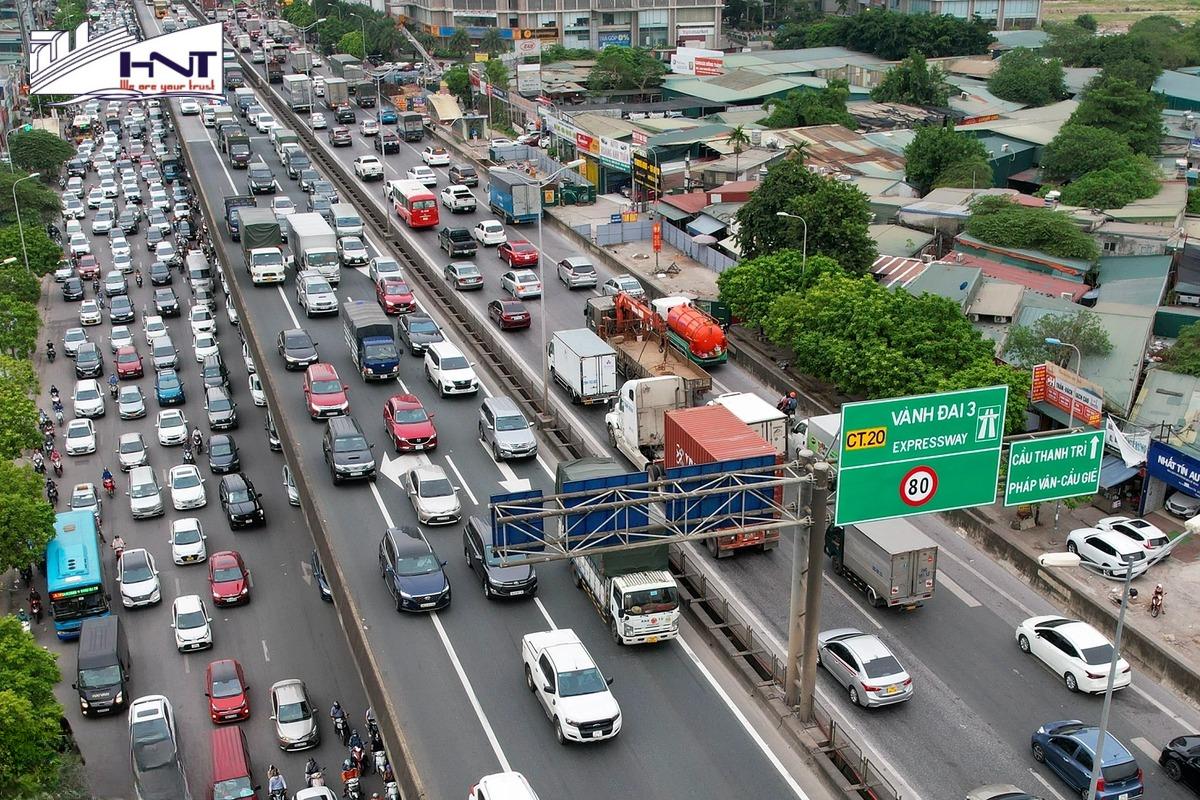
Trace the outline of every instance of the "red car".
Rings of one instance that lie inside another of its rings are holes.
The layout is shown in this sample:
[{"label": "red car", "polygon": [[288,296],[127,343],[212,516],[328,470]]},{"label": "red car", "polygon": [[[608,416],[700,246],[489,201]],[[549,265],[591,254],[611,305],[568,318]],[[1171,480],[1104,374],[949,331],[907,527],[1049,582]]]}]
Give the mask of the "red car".
[{"label": "red car", "polygon": [[240,663],[234,659],[224,659],[211,662],[207,667],[205,677],[206,695],[209,699],[210,717],[215,724],[243,721],[250,717],[250,704],[248,690]]},{"label": "red car", "polygon": [[96,256],[91,254],[85,254],[78,257],[76,264],[76,273],[82,279],[91,279],[100,277],[100,267]]},{"label": "red car", "polygon": [[511,240],[501,244],[498,248],[498,255],[500,259],[507,262],[511,267],[522,266],[530,267],[539,265],[539,253],[532,243],[524,240]]},{"label": "red car", "polygon": [[522,302],[518,300],[508,299],[490,300],[487,309],[489,318],[495,320],[501,330],[530,328],[531,323],[531,316]]},{"label": "red car", "polygon": [[397,452],[406,452],[431,450],[437,446],[437,433],[432,414],[427,413],[418,398],[411,394],[399,394],[393,396],[385,403],[384,412],[385,424]]},{"label": "red car", "polygon": [[142,358],[134,346],[128,345],[119,348],[116,352],[114,359],[116,374],[120,380],[144,377],[144,370]]},{"label": "red car", "polygon": [[318,362],[309,366],[305,373],[303,388],[307,408],[312,420],[349,413],[348,386],[342,383],[334,367],[330,363]]},{"label": "red car", "polygon": [[245,604],[250,601],[249,574],[239,553],[231,550],[218,552],[209,557],[209,577],[213,602],[218,606],[227,606]]},{"label": "red car", "polygon": [[376,292],[378,301],[387,314],[402,314],[414,312],[417,308],[414,296],[407,283],[401,279],[391,278],[385,278],[376,283]]}]

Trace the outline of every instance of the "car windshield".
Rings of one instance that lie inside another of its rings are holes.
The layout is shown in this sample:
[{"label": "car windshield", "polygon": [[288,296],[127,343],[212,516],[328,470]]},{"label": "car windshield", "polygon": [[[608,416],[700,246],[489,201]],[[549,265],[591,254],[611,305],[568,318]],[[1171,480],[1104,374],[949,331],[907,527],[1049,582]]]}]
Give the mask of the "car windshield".
[{"label": "car windshield", "polygon": [[312,712],[307,702],[302,700],[298,702],[279,705],[277,716],[278,722],[283,723],[292,723],[310,719],[312,716]]},{"label": "car windshield", "polygon": [[158,493],[158,489],[157,485],[151,482],[136,484],[131,487],[130,493],[133,498],[144,498],[153,496]]},{"label": "car windshield", "polygon": [[312,383],[312,392],[315,394],[336,394],[342,392],[342,384],[336,380],[319,380]]},{"label": "car windshield", "polygon": [[577,263],[572,265],[571,269],[577,273],[590,273],[595,271],[593,265],[589,263]]},{"label": "car windshield", "polygon": [[174,538],[176,544],[194,544],[201,541],[201,535],[198,528],[190,527],[186,527],[176,529]]},{"label": "car windshield", "polygon": [[213,800],[241,800],[245,798],[251,798],[257,796],[251,777],[240,777],[213,783]]},{"label": "car windshield", "polygon": [[85,424],[73,425],[68,428],[67,435],[68,438],[85,438],[91,435],[91,428]]},{"label": "car windshield", "polygon": [[294,333],[289,333],[285,335],[285,347],[296,349],[305,349],[310,347],[310,341],[308,336],[303,333],[298,332]]},{"label": "car windshield", "polygon": [[439,331],[438,326],[431,320],[417,320],[409,323],[409,329],[411,333],[426,334],[434,334]]},{"label": "car windshield", "polygon": [[896,675],[904,671],[898,662],[891,654],[886,655],[879,655],[868,660],[864,659],[863,669],[868,678],[878,678]]},{"label": "car windshield", "polygon": [[524,430],[528,428],[528,424],[524,417],[519,415],[497,416],[496,423],[496,429],[499,431],[511,431]]},{"label": "car windshield", "polygon": [[[159,387],[165,389],[178,388],[178,380],[176,375],[165,373],[159,373]],[[164,418],[163,423],[164,427],[176,424],[178,423],[172,418]]]},{"label": "car windshield", "polygon": [[123,571],[122,580],[127,583],[132,582],[139,582],[148,580],[153,577],[153,573],[147,560],[141,556],[135,556],[129,559],[123,559]]},{"label": "car windshield", "polygon": [[1140,771],[1138,764],[1135,760],[1131,759],[1121,763],[1102,767],[1103,780],[1107,783],[1118,784],[1133,778],[1137,776]]},{"label": "car windshield", "polygon": [[384,292],[389,295],[408,294],[410,290],[407,285],[403,281],[391,279],[384,280]]},{"label": "car windshield", "polygon": [[214,672],[211,690],[211,697],[216,698],[233,697],[242,693],[242,685],[235,672],[231,669],[220,673]]},{"label": "car windshield", "polygon": [[565,672],[558,674],[558,693],[560,697],[570,697],[591,694],[605,691],[607,687],[604,678],[595,667]]},{"label": "car windshield", "polygon": [[175,760],[175,748],[170,729],[165,719],[160,718],[136,723],[131,728],[132,749],[137,768],[142,771],[155,769],[169,765]]},{"label": "car windshield", "polygon": [[214,580],[218,582],[227,582],[240,580],[242,576],[240,569],[235,565],[220,567],[214,568],[213,575]]},{"label": "car windshield", "polygon": [[360,435],[349,435],[338,437],[334,440],[333,448],[335,452],[354,452],[367,449],[367,444],[365,438]]},{"label": "car windshield", "polygon": [[76,393],[76,400],[94,400],[100,396],[98,390],[93,387],[87,387],[85,388],[80,388]]},{"label": "car windshield", "polygon": [[1086,648],[1081,648],[1082,659],[1089,665],[1104,666],[1106,667],[1111,664],[1113,651],[1112,645],[1106,642],[1104,644]]},{"label": "car windshield", "polygon": [[429,574],[440,570],[440,565],[436,557],[431,553],[423,553],[421,554],[400,556],[397,560],[396,573],[402,576],[415,576]]},{"label": "car windshield", "polygon": [[229,492],[229,502],[234,503],[240,503],[249,502],[251,498],[249,490],[243,488],[241,489],[235,489]]},{"label": "car windshield", "polygon": [[222,395],[211,398],[209,402],[209,411],[223,411],[230,410],[231,406],[231,402],[228,397]]},{"label": "car windshield", "polygon": [[180,630],[186,630],[204,627],[207,623],[207,619],[205,615],[201,610],[182,613],[177,617],[176,628]]},{"label": "car windshield", "polygon": [[199,486],[201,482],[198,472],[187,470],[176,474],[173,484],[173,488],[193,488]]},{"label": "car windshield", "polygon": [[420,485],[420,496],[425,498],[446,497],[453,496],[454,492],[452,484],[445,478],[441,478],[430,480],[422,481]]},{"label": "car windshield", "polygon": [[125,352],[118,355],[118,363],[136,363],[139,359],[137,352]]},{"label": "car windshield", "polygon": [[132,439],[134,440],[122,441],[120,445],[120,452],[123,454],[129,454],[138,453],[144,450],[144,446],[140,440]]},{"label": "car windshield", "polygon": [[209,451],[211,456],[212,455],[224,456],[232,454],[233,450],[232,445],[226,441],[220,441],[214,443],[210,441]]},{"label": "car windshield", "polygon": [[122,681],[121,669],[119,665],[114,664],[109,666],[93,669],[80,670],[78,678],[78,685],[80,689],[97,689],[115,686]]},{"label": "car windshield", "polygon": [[440,367],[444,370],[462,370],[469,369],[469,364],[465,357],[461,356],[450,356],[442,359]]},{"label": "car windshield", "polygon": [[625,594],[623,600],[623,606],[626,611],[636,614],[651,613],[661,613],[676,609],[678,605],[678,598],[675,586],[632,591]]}]

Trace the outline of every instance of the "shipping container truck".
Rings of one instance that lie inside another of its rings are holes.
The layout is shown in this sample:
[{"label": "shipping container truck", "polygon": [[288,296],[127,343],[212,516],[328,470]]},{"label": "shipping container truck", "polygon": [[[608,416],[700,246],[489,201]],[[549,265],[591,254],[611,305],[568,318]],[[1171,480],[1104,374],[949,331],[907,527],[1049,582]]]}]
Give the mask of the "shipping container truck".
[{"label": "shipping container truck", "polygon": [[294,73],[301,74],[307,74],[311,71],[313,64],[313,54],[310,50],[304,49],[292,51],[290,55],[290,66]]},{"label": "shipping container truck", "polygon": [[325,83],[325,93],[324,97],[326,106],[330,111],[335,111],[340,107],[348,105],[349,101],[349,97],[347,84],[345,80],[340,78],[326,78]]},{"label": "shipping container truck", "polygon": [[798,419],[792,425],[789,440],[792,453],[797,453],[802,449],[810,449],[821,459],[836,464],[840,448],[840,430],[841,418],[840,414],[828,414]]},{"label": "shipping container truck", "polygon": [[281,247],[283,239],[279,223],[273,211],[266,208],[247,208],[240,211],[241,244],[245,267],[254,285],[285,282],[284,260]]},{"label": "shipping container truck", "polygon": [[893,607],[916,608],[933,596],[936,580],[938,545],[904,518],[844,526],[829,526],[825,538],[825,553],[831,557],[834,571],[842,575],[866,594],[868,602],[875,607]]},{"label": "shipping container truck", "polygon": [[313,92],[311,79],[305,75],[286,75],[283,80],[282,93],[290,108],[299,113],[308,113],[312,111],[313,105]]},{"label": "shipping container truck", "polygon": [[284,76],[284,72],[283,65],[273,58],[269,58],[266,62],[265,68],[268,83],[282,83]]},{"label": "shipping container truck", "polygon": [[336,248],[336,237],[333,230],[319,213],[301,213],[289,216],[288,221],[292,230],[289,240],[294,265],[297,272],[308,270],[316,271],[326,278],[331,285],[336,286],[340,283],[340,262]]},{"label": "shipping container truck", "polygon": [[248,53],[252,51],[252,42],[251,37],[247,34],[239,34],[236,39],[236,45],[239,52]]},{"label": "shipping container truck", "polygon": [[358,86],[365,78],[365,73],[361,66],[356,64],[348,64],[343,67],[343,71],[341,77],[346,80],[349,87],[349,93],[352,97],[356,92]]},{"label": "shipping container truck", "polygon": [[[577,556],[571,559],[570,571],[575,585],[590,595],[594,606],[608,625],[610,633],[618,644],[654,643],[678,637],[679,622],[679,590],[668,568],[668,544],[655,544],[630,550],[592,555]],[[561,493],[566,482],[598,479],[623,474],[627,471],[613,459],[589,457],[557,464],[555,492]],[[572,531],[575,536],[585,535],[584,531]],[[560,529],[560,538],[566,534]]]},{"label": "shipping container truck", "polygon": [[617,395],[616,352],[594,332],[584,328],[554,332],[551,341],[546,345],[550,372],[553,379],[567,390],[573,402],[588,405],[608,402]]},{"label": "shipping container truck", "polygon": [[712,386],[711,376],[697,364],[685,357],[675,348],[666,346],[662,334],[654,330],[640,329],[635,332],[623,330],[617,322],[614,300],[612,296],[592,296],[585,302],[584,316],[586,325],[612,346],[617,353],[617,374],[624,381],[668,375],[678,376],[685,381],[689,405],[698,405]]},{"label": "shipping container truck", "polygon": [[354,56],[347,54],[334,54],[328,58],[328,62],[331,73],[337,78],[348,79],[348,77],[345,73],[347,66],[360,68],[361,61]]},{"label": "shipping container truck", "polygon": [[422,140],[424,136],[424,132],[423,115],[418,112],[400,112],[398,115],[398,126],[397,133],[407,141],[413,142]]},{"label": "shipping container truck", "polygon": [[707,404],[722,405],[773,446],[779,455],[786,458],[788,453],[788,418],[786,414],[767,401],[752,393],[740,392],[722,393]]},{"label": "shipping container truck", "polygon": [[511,224],[532,223],[537,221],[541,213],[541,202],[540,189],[537,184],[528,182],[522,174],[503,167],[494,167],[489,170],[489,208],[506,223]]},{"label": "shipping container truck", "polygon": [[604,417],[610,444],[629,460],[637,470],[645,470],[649,464],[662,460],[665,440],[663,430],[666,412],[688,407],[688,396],[684,380],[677,376],[662,376],[627,381],[620,387],[618,397]]},{"label": "shipping container truck", "polygon": [[[785,461],[775,448],[721,404],[672,410],[665,413],[663,466],[667,469],[741,460],[746,466],[764,466]],[[736,522],[730,519],[725,526],[737,529],[735,533],[713,536],[704,541],[713,557],[722,558],[751,547],[765,551],[773,550],[779,543],[779,529],[746,531],[736,527]],[[782,505],[782,487],[777,487],[761,501],[759,511],[747,510],[748,515],[759,518],[777,516],[771,505]]]},{"label": "shipping container truck", "polygon": [[400,353],[397,347],[395,327],[376,302],[348,300],[343,305],[343,315],[345,340],[353,361],[364,381],[393,380],[400,374]]},{"label": "shipping container truck", "polygon": [[378,91],[376,85],[373,81],[360,79],[353,84],[355,100],[356,104],[361,108],[371,108],[376,107]]},{"label": "shipping container truck", "polygon": [[255,197],[250,195],[237,195],[224,197],[225,216],[224,217],[227,230],[233,241],[240,241],[240,211],[247,208],[253,208],[257,205]]}]

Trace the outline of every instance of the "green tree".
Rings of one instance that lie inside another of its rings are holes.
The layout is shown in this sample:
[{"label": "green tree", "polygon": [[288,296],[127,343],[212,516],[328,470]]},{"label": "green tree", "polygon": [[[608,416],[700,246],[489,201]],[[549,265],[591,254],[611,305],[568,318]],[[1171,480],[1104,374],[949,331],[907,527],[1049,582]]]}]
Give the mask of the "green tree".
[{"label": "green tree", "polygon": [[8,387],[19,393],[29,396],[35,395],[39,392],[40,382],[31,361],[15,359],[9,356],[0,354],[0,386]]},{"label": "green tree", "polygon": [[365,58],[364,40],[361,30],[348,32],[340,37],[335,48],[338,53],[348,54],[360,59]]},{"label": "green tree", "polygon": [[1042,160],[1043,172],[1048,179],[1056,181],[1069,181],[1114,162],[1128,158],[1134,154],[1125,139],[1118,133],[1107,128],[1072,123],[1063,126],[1046,147]]},{"label": "green tree", "polygon": [[1031,106],[1043,106],[1064,99],[1068,96],[1061,60],[1042,58],[1034,51],[1024,48],[1016,48],[1001,57],[998,67],[989,80],[988,87],[992,93],[1003,99]]},{"label": "green tree", "polygon": [[812,173],[799,159],[784,159],[770,168],[758,191],[751,194],[750,199],[737,213],[739,247],[744,258],[753,258],[786,248],[801,250],[805,241],[804,228],[799,221],[778,217],[780,211],[803,217],[807,223],[807,250],[810,255],[819,254],[829,256],[850,272],[863,273],[873,262],[877,253],[868,231],[871,214],[867,198],[855,186]]},{"label": "green tree", "polygon": [[1079,228],[1067,214],[1050,209],[1021,206],[1002,196],[985,196],[971,203],[971,215],[966,224],[967,233],[984,241],[1003,247],[1038,250],[1054,256],[1094,262],[1099,257],[1099,248],[1094,239]]},{"label": "green tree", "polygon": [[[734,315],[750,326],[760,327],[768,315],[772,302],[782,294],[799,291],[805,264],[800,250],[784,249],[769,254],[741,261],[718,275],[717,283],[721,299],[729,304]],[[809,261],[814,263],[814,268],[821,269],[816,263],[819,259],[830,262],[836,267],[836,263],[822,256],[815,256]]]},{"label": "green tree", "polygon": [[1029,370],[1018,369],[982,358],[942,380],[937,389],[940,392],[1003,385],[1009,386],[1005,423],[1005,433],[1009,435],[1024,432],[1027,424],[1026,417],[1032,376]]},{"label": "green tree", "polygon": [[614,90],[635,90],[643,92],[659,86],[667,70],[667,66],[656,58],[649,50],[636,47],[608,46],[602,51],[597,58],[588,78],[588,86],[591,90],[599,92]]},{"label": "green tree", "polygon": [[1200,377],[1200,323],[1193,323],[1181,328],[1174,344],[1162,355],[1165,366],[1173,372]]},{"label": "green tree", "polygon": [[0,458],[11,459],[18,457],[23,451],[38,447],[41,443],[41,436],[37,428],[37,408],[33,399],[27,394],[7,385],[0,385]]},{"label": "green tree", "polygon": [[774,49],[782,50],[801,49],[807,46],[809,26],[793,23],[786,23],[776,30],[772,38]]},{"label": "green tree", "polygon": [[790,92],[785,96],[768,99],[763,108],[769,114],[759,122],[768,128],[777,129],[817,125],[836,124],[852,129],[857,128],[857,123],[846,109],[849,92],[848,82],[838,79],[830,79],[825,87],[818,90],[806,88]]},{"label": "green tree", "polygon": [[1163,131],[1161,112],[1164,102],[1161,96],[1146,92],[1130,81],[1106,77],[1103,73],[1089,84],[1078,107],[1069,118],[1068,123],[1106,128],[1120,135],[1134,152],[1156,157],[1160,154]]},{"label": "green tree", "polygon": [[1076,179],[1062,189],[1061,201],[1067,205],[1101,209],[1113,209],[1120,208],[1136,200],[1155,196],[1161,188],[1159,180],[1162,171],[1148,156],[1138,155],[1115,161],[1102,169],[1090,172]]},{"label": "green tree", "polygon": [[902,62],[887,72],[880,84],[871,91],[871,98],[878,102],[901,103],[922,106],[946,107],[951,87],[946,81],[944,71],[938,66],[929,66],[921,52],[914,48]]},{"label": "green tree", "polygon": [[62,208],[60,197],[52,189],[37,180],[22,180],[28,173],[13,173],[0,169],[0,222],[11,224],[16,222],[16,209],[13,203],[13,188],[16,183],[16,194],[22,220],[28,225],[37,222],[45,223],[60,220]]},{"label": "green tree", "polygon": [[907,180],[915,186],[923,196],[936,186],[948,185],[971,187],[990,187],[992,183],[992,172],[985,147],[977,138],[955,131],[951,125],[919,127],[913,139],[905,149]]},{"label": "green tree", "polygon": [[1077,16],[1073,22],[1074,25],[1084,30],[1094,33],[1097,31],[1098,25],[1095,15],[1090,14],[1082,14]]},{"label": "green tree", "polygon": [[0,622],[0,716],[6,722],[0,729],[0,780],[5,787],[5,794],[14,797],[29,797],[57,789],[61,764],[58,749],[62,711],[53,694],[53,687],[61,678],[54,654],[39,645],[31,634],[25,633],[14,616],[4,616]]},{"label": "green tree", "polygon": [[493,57],[498,55],[506,50],[506,43],[497,28],[493,27],[489,27],[485,31],[484,35],[481,39],[479,49]]},{"label": "green tree", "polygon": [[36,303],[40,298],[40,284],[38,280],[25,271],[23,265],[17,263],[6,266],[0,266],[0,296],[5,296],[29,303]]},{"label": "green tree", "polygon": [[446,83],[450,93],[459,98],[464,105],[469,104],[471,95],[470,76],[468,68],[464,65],[459,64],[452,67],[443,74],[443,79]]},{"label": "green tree", "polygon": [[305,2],[294,2],[289,6],[281,6],[281,16],[287,21],[299,28],[305,28],[314,23],[318,17],[317,17],[310,4]]},{"label": "green tree", "polygon": [[0,349],[16,358],[29,358],[35,350],[40,323],[40,319],[35,305],[6,295],[0,295]]},{"label": "green tree", "polygon": [[63,164],[74,155],[74,148],[64,140],[46,131],[36,128],[27,132],[15,134],[9,137],[12,159],[15,166],[28,172],[41,172],[44,178],[56,177]]},{"label": "green tree", "polygon": [[584,48],[568,48],[556,43],[542,48],[542,63],[547,64],[563,61],[593,60],[597,55],[596,51]]},{"label": "green tree", "polygon": [[509,85],[510,77],[509,71],[506,65],[500,59],[492,59],[484,64],[484,74],[489,84],[507,90]]},{"label": "green tree", "polygon": [[735,174],[740,176],[740,155],[750,143],[750,138],[746,131],[741,124],[732,129],[726,139],[726,141],[733,149],[735,156]]},{"label": "green tree", "polygon": [[455,28],[454,32],[448,40],[446,46],[448,51],[458,58],[464,58],[470,51],[471,42],[468,32],[463,28]]},{"label": "green tree", "polygon": [[6,571],[11,568],[28,566],[40,557],[54,533],[54,510],[42,494],[43,480],[30,466],[9,461],[0,461],[0,568]]},{"label": "green tree", "polygon": [[1045,314],[1030,326],[1012,325],[1005,343],[1005,354],[1010,362],[1027,367],[1046,362],[1051,362],[1064,367],[1077,361],[1071,348],[1045,344],[1045,338],[1052,338],[1075,345],[1083,358],[1108,355],[1113,349],[1107,332],[1096,314],[1086,311],[1080,311],[1074,314]]},{"label": "green tree", "polygon": [[1186,213],[1191,214],[1200,214],[1200,190],[1195,189],[1191,189],[1188,191],[1187,200]]},{"label": "green tree", "polygon": [[53,27],[58,30],[73,31],[86,19],[86,5],[78,0],[63,0],[57,4]]},{"label": "green tree", "polygon": [[25,216],[24,205],[22,211],[25,246],[23,252],[21,242],[20,232],[15,224],[0,228],[0,262],[14,256],[18,260],[14,263],[24,269],[24,253],[28,254],[30,269],[37,275],[44,275],[55,270],[64,256],[62,248],[51,240],[42,226],[30,225]]},{"label": "green tree", "polygon": [[[839,44],[858,51],[871,53],[888,61],[898,61],[915,49],[928,58],[962,55],[986,54],[988,45],[994,41],[985,22],[977,17],[968,21],[948,15],[938,16],[926,14],[915,15],[901,14],[882,9],[869,9],[846,18],[841,27]],[[810,40],[806,46],[815,46]]]}]

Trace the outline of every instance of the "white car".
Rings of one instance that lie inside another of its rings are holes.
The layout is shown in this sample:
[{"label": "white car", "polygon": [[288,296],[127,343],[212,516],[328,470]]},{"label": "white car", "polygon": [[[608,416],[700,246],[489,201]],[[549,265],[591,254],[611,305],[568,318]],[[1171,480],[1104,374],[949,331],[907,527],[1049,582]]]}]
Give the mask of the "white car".
[{"label": "white car", "polygon": [[216,320],[213,314],[206,305],[194,305],[189,312],[189,322],[193,336],[197,336],[205,333],[212,334],[216,334]]},{"label": "white car", "polygon": [[73,511],[91,511],[97,524],[101,523],[102,509],[102,504],[96,484],[89,482],[75,484],[72,489],[68,506]]},{"label": "white car", "polygon": [[104,416],[106,412],[104,394],[98,381],[94,379],[82,379],[75,382],[72,398],[74,415],[81,418],[94,418]]},{"label": "white car", "polygon": [[1194,497],[1181,491],[1176,491],[1168,497],[1164,505],[1165,509],[1173,515],[1185,519],[1189,519],[1200,514],[1200,498]]},{"label": "white car", "polygon": [[280,225],[282,231],[288,225],[286,218],[296,213],[296,207],[293,201],[288,197],[284,195],[277,195],[272,198],[271,205],[271,209]]},{"label": "white car", "polygon": [[96,300],[84,300],[81,304],[79,309],[78,316],[80,324],[84,326],[88,326],[99,325],[102,321],[102,312],[98,303]]},{"label": "white car", "polygon": [[260,133],[265,134],[278,125],[272,115],[263,113],[265,114],[259,114],[255,122],[255,126]]},{"label": "white car", "polygon": [[65,448],[67,455],[72,456],[89,454],[96,452],[96,436],[94,424],[90,419],[74,419],[68,422],[65,433]]},{"label": "white car", "polygon": [[193,346],[196,363],[203,362],[206,357],[219,353],[218,343],[216,338],[210,333],[202,333],[193,337]]},{"label": "white car", "polygon": [[[1016,629],[1015,635],[1017,643],[1022,652],[1036,656],[1073,692],[1102,693],[1106,691],[1113,651],[1112,645],[1098,630],[1086,623],[1054,615],[1027,618]],[[1125,688],[1131,684],[1132,676],[1131,666],[1121,657],[1117,665],[1117,674],[1114,681],[1114,689]]]},{"label": "white car", "polygon": [[[316,75],[313,79],[313,91],[315,96],[321,97],[325,96],[326,83],[324,78]],[[314,53],[313,64],[314,67],[322,66],[317,63],[317,59]]]},{"label": "white car", "polygon": [[266,396],[259,377],[256,373],[250,373],[248,380],[249,389],[254,406],[262,407],[266,407]]},{"label": "white car", "polygon": [[156,566],[152,555],[144,548],[124,550],[118,563],[117,580],[123,605],[129,608],[153,605],[161,601],[161,589]]},{"label": "white car", "polygon": [[537,273],[527,269],[511,270],[503,274],[500,281],[502,289],[518,299],[534,298],[541,296],[543,289],[542,283]]},{"label": "white car", "polygon": [[406,175],[407,179],[419,182],[428,187],[436,187],[438,180],[437,176],[430,167],[417,165],[409,169]]},{"label": "white car", "polygon": [[368,268],[369,278],[374,284],[378,284],[382,279],[390,277],[399,279],[403,278],[401,267],[395,260],[389,257],[378,256],[371,259]]},{"label": "white car", "polygon": [[151,189],[149,193],[151,207],[159,210],[165,213],[172,206],[166,191],[160,188],[158,189]]},{"label": "white car", "polygon": [[124,235],[114,233],[110,240],[110,249],[114,258],[118,256],[131,256],[131,247]]},{"label": "white car", "polygon": [[512,139],[500,137],[489,140],[489,147],[494,148],[509,147],[517,145],[518,143]]},{"label": "white car", "polygon": [[247,342],[243,342],[242,347],[242,356],[246,369],[249,374],[254,374],[257,372],[256,365]]},{"label": "white car", "polygon": [[296,278],[296,301],[304,309],[306,316],[311,317],[317,314],[338,314],[338,302],[336,294],[325,277],[314,271],[302,271]]},{"label": "white car", "polygon": [[353,167],[355,173],[361,180],[366,181],[378,179],[382,180],[384,176],[384,169],[383,165],[377,157],[369,155],[365,155],[354,158]]},{"label": "white car", "polygon": [[454,486],[440,466],[431,464],[410,469],[406,477],[405,487],[419,522],[428,525],[438,525],[453,524],[461,518],[461,505]]},{"label": "white car", "polygon": [[136,519],[142,519],[160,516],[164,513],[164,507],[161,490],[152,467],[144,465],[132,468],[129,473],[129,493],[131,514]]},{"label": "white car", "polygon": [[101,209],[97,211],[91,223],[91,232],[93,236],[110,234],[113,228],[114,216],[111,211]]},{"label": "white car", "polygon": [[852,628],[840,628],[819,632],[817,662],[828,671],[847,693],[847,697],[852,704],[868,708],[894,704],[910,700],[914,691],[911,677],[886,645],[875,635],[867,634]]},{"label": "white car", "polygon": [[86,199],[86,204],[89,208],[94,209],[99,207],[100,203],[105,198],[103,190],[98,187],[89,190]]},{"label": "white car", "polygon": [[323,113],[316,112],[311,114],[310,121],[311,126],[314,130],[327,128],[327,121]]},{"label": "white car", "polygon": [[79,199],[75,195],[64,194],[62,200],[62,216],[66,219],[81,219],[86,218],[87,210]]},{"label": "white car", "polygon": [[134,266],[132,260],[131,255],[123,253],[119,253],[113,255],[113,264],[114,270],[118,271],[124,274],[128,274],[134,272]]},{"label": "white car", "polygon": [[116,450],[120,471],[127,472],[136,467],[143,466],[148,463],[148,449],[141,432],[127,432],[120,435]]},{"label": "white car", "polygon": [[526,686],[536,699],[555,728],[555,734],[560,744],[594,742],[614,737],[621,731],[622,719],[619,705],[609,689],[610,680],[601,673],[592,657],[573,630],[568,628],[526,634],[522,639],[521,652]]},{"label": "white car", "polygon": [[427,380],[435,386],[442,397],[458,394],[473,394],[479,391],[479,382],[471,363],[458,348],[449,342],[443,341],[427,345],[424,357],[424,372]]},{"label": "white car", "polygon": [[166,446],[179,445],[186,441],[189,435],[188,421],[182,411],[177,409],[165,409],[158,412],[156,423],[157,437],[161,445]]},{"label": "white car", "polygon": [[162,317],[157,315],[150,315],[143,318],[143,332],[148,346],[152,348],[155,340],[168,335],[167,327]]},{"label": "white car", "polygon": [[73,358],[82,344],[89,342],[86,332],[83,328],[76,327],[70,328],[65,332],[63,340],[63,349],[65,356]]},{"label": "white car", "polygon": [[188,116],[193,115],[197,115],[201,113],[201,106],[195,99],[182,99],[179,104],[180,114]]},{"label": "white car", "polygon": [[207,560],[206,539],[201,523],[197,518],[188,517],[173,520],[170,525],[170,531],[169,542],[174,563],[183,565],[203,562]]},{"label": "white car", "polygon": [[227,301],[225,305],[226,314],[230,324],[236,327],[240,325],[240,320],[235,306],[231,301]]},{"label": "white car", "polygon": [[503,225],[499,222],[495,220],[486,220],[478,223],[472,230],[473,236],[477,241],[485,246],[497,246],[508,241]]},{"label": "white car", "polygon": [[105,198],[117,198],[120,194],[120,188],[112,176],[101,179],[100,188]]},{"label": "white car", "polygon": [[91,253],[91,247],[90,240],[86,235],[81,232],[71,234],[69,242],[69,251],[72,257],[76,257]]},{"label": "white car", "polygon": [[117,404],[119,417],[123,420],[129,420],[144,417],[146,413],[145,399],[141,389],[137,385],[125,384],[118,390]]},{"label": "white car", "polygon": [[172,604],[172,627],[174,631],[176,647],[181,652],[193,651],[211,648],[213,644],[213,637],[211,625],[212,621],[199,595],[179,595]]},{"label": "white car", "polygon": [[361,135],[366,136],[371,136],[378,135],[380,130],[379,123],[374,119],[368,117],[359,121],[358,127]]},{"label": "white car", "polygon": [[1144,519],[1138,519],[1121,516],[1103,518],[1096,523],[1096,527],[1102,530],[1110,530],[1124,535],[1144,549],[1148,558],[1152,559],[1159,555],[1170,540],[1166,533],[1152,523]]},{"label": "white car", "polygon": [[425,164],[429,166],[448,166],[450,162],[450,157],[449,153],[445,148],[437,146],[426,146],[422,152],[421,157]]},{"label": "white car", "polygon": [[1067,539],[1067,548],[1069,552],[1078,554],[1084,565],[1098,572],[1105,577],[1123,580],[1127,569],[1132,569],[1133,577],[1137,577],[1146,571],[1149,567],[1145,550],[1139,545],[1123,534],[1094,528],[1082,528],[1071,531]]},{"label": "white car", "polygon": [[453,213],[475,211],[478,202],[468,186],[458,184],[454,184],[443,188],[439,195],[442,205]]},{"label": "white car", "polygon": [[185,510],[203,507],[208,503],[203,479],[197,466],[193,464],[184,464],[171,467],[168,480],[171,493],[173,507],[177,510]]}]

